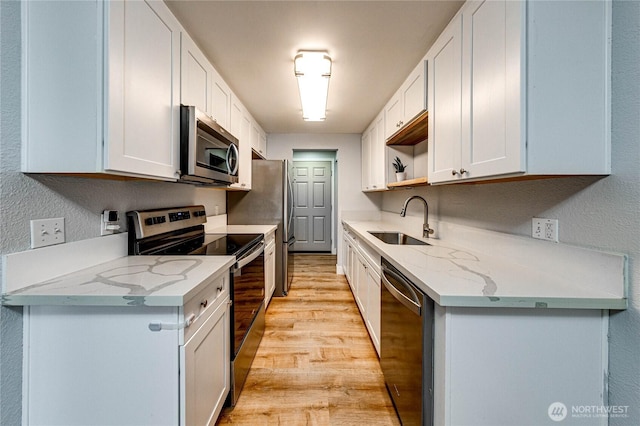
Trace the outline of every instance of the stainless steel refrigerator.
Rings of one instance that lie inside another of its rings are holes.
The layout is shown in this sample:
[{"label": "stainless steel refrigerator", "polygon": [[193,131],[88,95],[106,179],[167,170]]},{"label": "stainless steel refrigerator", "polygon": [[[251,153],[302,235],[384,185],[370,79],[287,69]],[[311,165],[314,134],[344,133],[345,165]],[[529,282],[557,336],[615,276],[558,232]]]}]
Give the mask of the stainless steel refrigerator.
[{"label": "stainless steel refrigerator", "polygon": [[293,257],[289,250],[295,241],[293,233],[293,192],[289,174],[289,164],[287,160],[252,160],[252,189],[247,192],[227,192],[227,205],[228,225],[266,225],[273,224],[277,225],[275,240],[280,247],[276,247],[276,279],[275,296],[287,296],[293,276]]}]

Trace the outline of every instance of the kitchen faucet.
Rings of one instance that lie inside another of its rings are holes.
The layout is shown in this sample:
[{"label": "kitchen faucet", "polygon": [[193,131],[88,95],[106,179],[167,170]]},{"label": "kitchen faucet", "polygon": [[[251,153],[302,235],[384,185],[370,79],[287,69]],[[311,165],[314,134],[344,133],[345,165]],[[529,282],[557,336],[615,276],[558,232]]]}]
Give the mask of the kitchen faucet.
[{"label": "kitchen faucet", "polygon": [[423,238],[429,238],[429,234],[430,235],[434,233],[433,229],[429,228],[428,219],[428,206],[427,202],[424,198],[420,196],[415,195],[408,198],[405,202],[400,214],[401,217],[405,217],[406,213],[407,207],[410,201],[414,199],[418,199],[422,201],[424,205],[424,213],[423,234]]}]

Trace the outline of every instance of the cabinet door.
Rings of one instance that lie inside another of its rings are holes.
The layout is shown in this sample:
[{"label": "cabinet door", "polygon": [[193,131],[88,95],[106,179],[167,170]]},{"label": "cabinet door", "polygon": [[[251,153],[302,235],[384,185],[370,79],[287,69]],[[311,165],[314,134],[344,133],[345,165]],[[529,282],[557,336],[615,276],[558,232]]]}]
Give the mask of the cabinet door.
[{"label": "cabinet door", "polygon": [[101,1],[63,2],[21,2],[22,9],[23,107],[22,172],[56,172],[91,173],[102,171],[103,103],[103,27],[97,24],[103,21],[103,5]]},{"label": "cabinet door", "polygon": [[347,250],[347,246],[348,242],[346,236],[346,231],[343,227],[342,232],[342,248],[340,262],[344,275],[348,281],[347,264],[348,254]]},{"label": "cabinet door", "polygon": [[184,418],[180,425],[214,425],[222,408],[229,390],[230,380],[230,328],[228,304],[228,296],[186,344],[181,349],[183,353],[181,358],[184,363],[181,368],[184,373]]},{"label": "cabinet door", "polygon": [[213,67],[201,51],[185,31],[181,32],[181,103],[185,105],[194,105],[201,111],[207,114],[211,114],[212,85],[213,81]]},{"label": "cabinet door", "polygon": [[211,103],[212,107],[211,114],[214,120],[224,128],[229,129],[230,114],[231,106],[231,90],[214,68],[213,70],[212,95]]},{"label": "cabinet door", "polygon": [[384,135],[384,115],[382,112],[375,120],[370,137],[370,185],[373,190],[382,190],[386,189],[386,170],[387,166],[386,159],[386,147]]},{"label": "cabinet door", "polygon": [[353,255],[353,249],[351,243],[348,238],[345,237],[345,262],[344,266],[345,270],[345,275],[353,293],[353,263],[352,259]]},{"label": "cabinet door", "polygon": [[426,109],[427,101],[426,96],[425,73],[426,73],[424,60],[419,63],[409,76],[401,88],[402,104],[402,111],[403,115],[401,127],[407,124],[415,117]]},{"label": "cabinet door", "polygon": [[524,171],[524,140],[520,133],[521,111],[521,38],[521,23],[524,6],[520,1],[505,0],[501,1],[467,2],[462,10],[463,30],[462,97],[463,125],[462,129],[461,169],[460,174],[462,178],[472,178]]},{"label": "cabinet door", "polygon": [[361,141],[361,161],[362,165],[361,174],[361,183],[362,191],[369,191],[371,188],[370,184],[371,182],[371,178],[370,174],[371,168],[371,131],[369,128],[363,135]]},{"label": "cabinet door", "polygon": [[231,133],[239,139],[239,182],[232,184],[231,187],[247,190],[251,189],[252,166],[251,132],[251,124],[250,117],[243,104],[236,97],[232,95],[232,102],[230,128]]},{"label": "cabinet door", "polygon": [[270,241],[267,245],[265,251],[265,306],[269,306],[268,305],[275,290],[275,247],[274,236],[272,236]]},{"label": "cabinet door", "polygon": [[356,290],[356,301],[361,312],[362,316],[366,321],[366,316],[368,300],[368,280],[367,276],[368,272],[368,266],[365,259],[356,250],[355,255],[357,259],[356,262],[357,267]]},{"label": "cabinet door", "polygon": [[380,323],[381,301],[380,274],[372,267],[368,267],[367,272],[367,282],[368,294],[367,315],[366,320],[368,329],[378,355],[380,354]]},{"label": "cabinet door", "polygon": [[105,137],[104,170],[110,170],[173,179],[177,177],[178,163],[180,87],[180,25],[163,2],[125,1],[127,2],[108,2],[108,72],[106,73],[108,124]]},{"label": "cabinet door", "polygon": [[264,130],[260,129],[259,138],[259,143],[260,141],[259,148],[259,153],[265,158],[266,158],[267,148],[267,139],[266,134]]},{"label": "cabinet door", "polygon": [[433,183],[456,179],[460,162],[461,131],[462,119],[461,103],[462,53],[462,17],[458,14],[446,28],[429,51],[427,55],[429,70],[428,82],[429,88],[428,92],[429,102],[428,145],[429,159],[428,180]]},{"label": "cabinet door", "polygon": [[401,91],[399,90],[391,99],[387,104],[384,109],[385,113],[385,140],[389,138],[400,129],[403,116],[402,106]]},{"label": "cabinet door", "polygon": [[251,145],[253,150],[262,158],[266,158],[266,154],[265,149],[263,146],[263,133],[259,125],[253,120],[251,122]]}]

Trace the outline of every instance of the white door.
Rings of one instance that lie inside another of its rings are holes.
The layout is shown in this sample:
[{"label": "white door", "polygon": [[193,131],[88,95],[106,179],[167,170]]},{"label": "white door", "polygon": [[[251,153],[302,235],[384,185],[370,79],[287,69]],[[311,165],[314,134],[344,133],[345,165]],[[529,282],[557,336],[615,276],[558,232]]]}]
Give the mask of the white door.
[{"label": "white door", "polygon": [[331,221],[332,211],[332,190],[331,161],[294,161],[293,166],[294,218],[294,234],[297,240],[293,246],[293,252],[307,251],[318,252],[330,252],[332,248],[331,233],[332,225]]}]

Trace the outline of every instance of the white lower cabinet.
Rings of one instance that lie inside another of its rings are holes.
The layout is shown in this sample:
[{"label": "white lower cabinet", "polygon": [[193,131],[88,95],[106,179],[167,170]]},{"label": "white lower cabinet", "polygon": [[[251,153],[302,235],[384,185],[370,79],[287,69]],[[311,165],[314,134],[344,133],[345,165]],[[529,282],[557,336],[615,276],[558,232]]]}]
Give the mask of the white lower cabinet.
[{"label": "white lower cabinet", "polygon": [[180,25],[163,2],[139,1],[85,1],[81,2],[24,2],[23,7],[23,83],[24,127],[22,172],[38,173],[109,173],[172,180],[178,177],[180,82]]},{"label": "white lower cabinet", "polygon": [[230,315],[226,303],[217,308],[193,336],[182,348],[181,355],[181,369],[184,373],[184,395],[181,395],[181,406],[185,407],[184,416],[180,424],[189,425],[214,425],[220,413],[230,388]]},{"label": "white lower cabinet", "polygon": [[[95,424],[166,426],[214,425],[222,409],[230,387],[230,352],[229,272],[218,275],[199,293],[182,307],[172,306],[27,306],[24,310],[23,425],[77,426]],[[184,320],[192,318],[191,324],[185,327]]]},{"label": "white lower cabinet", "polygon": [[272,233],[266,237],[265,257],[265,305],[265,309],[267,308],[275,290],[276,278],[276,267],[275,246],[276,248],[275,239],[275,233]]},{"label": "white lower cabinet", "polygon": [[351,288],[354,292],[354,284],[356,259],[354,247],[355,247],[355,237],[349,233],[348,228],[343,228],[343,265],[344,273]]},{"label": "white lower cabinet", "polygon": [[547,309],[442,307],[435,304],[433,368],[434,425],[467,425],[482,426],[505,425],[544,425],[557,424],[606,425],[609,420],[594,410],[607,408],[608,357],[608,312],[592,309]]},{"label": "white lower cabinet", "polygon": [[349,233],[348,229],[343,227],[344,261],[343,266],[347,279],[364,322],[378,355],[380,354],[380,312],[381,308],[380,291],[380,256],[365,244]]}]

